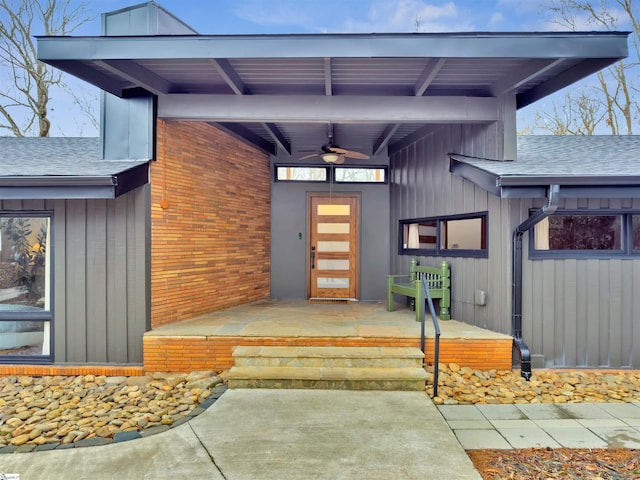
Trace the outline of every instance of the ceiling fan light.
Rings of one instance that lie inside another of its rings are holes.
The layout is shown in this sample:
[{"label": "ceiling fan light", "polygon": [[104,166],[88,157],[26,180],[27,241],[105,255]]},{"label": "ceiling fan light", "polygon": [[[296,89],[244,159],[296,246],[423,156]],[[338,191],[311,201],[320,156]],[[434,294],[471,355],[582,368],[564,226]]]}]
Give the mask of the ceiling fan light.
[{"label": "ceiling fan light", "polygon": [[325,162],[330,163],[334,163],[338,161],[339,157],[338,153],[329,152],[321,155],[321,157]]}]

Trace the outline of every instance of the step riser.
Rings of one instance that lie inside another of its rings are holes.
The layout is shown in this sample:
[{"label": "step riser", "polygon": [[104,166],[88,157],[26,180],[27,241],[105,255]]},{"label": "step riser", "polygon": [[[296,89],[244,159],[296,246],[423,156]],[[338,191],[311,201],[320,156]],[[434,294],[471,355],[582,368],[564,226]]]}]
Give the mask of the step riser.
[{"label": "step riser", "polygon": [[301,358],[246,357],[235,357],[236,366],[247,367],[302,367],[333,368],[337,367],[344,368],[348,368],[352,367],[359,368],[371,367],[376,368],[418,368],[422,366],[422,359],[402,358],[311,358],[307,357]]},{"label": "step riser", "polygon": [[423,354],[418,349],[402,347],[257,347],[239,346],[234,351],[235,366],[228,373],[229,388],[312,389],[381,390],[392,391],[397,390],[424,391],[427,374],[422,366]]},{"label": "step riser", "polygon": [[251,388],[280,389],[319,389],[342,390],[368,390],[391,391],[425,391],[425,381],[407,380],[385,381],[367,380],[363,381],[357,380],[308,380],[296,379],[274,380],[263,379],[241,380],[234,380],[230,379],[228,385],[230,389]]}]

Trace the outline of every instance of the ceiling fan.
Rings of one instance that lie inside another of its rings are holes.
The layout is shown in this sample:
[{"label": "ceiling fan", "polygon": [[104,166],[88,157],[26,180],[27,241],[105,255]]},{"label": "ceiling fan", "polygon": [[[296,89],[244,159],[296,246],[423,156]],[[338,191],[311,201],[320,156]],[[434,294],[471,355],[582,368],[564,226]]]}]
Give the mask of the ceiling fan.
[{"label": "ceiling fan", "polygon": [[332,135],[329,134],[328,143],[321,146],[321,152],[315,153],[301,157],[299,160],[303,160],[315,157],[319,157],[326,162],[332,164],[344,164],[345,158],[364,159],[370,159],[368,155],[358,152],[344,149],[334,144]]}]

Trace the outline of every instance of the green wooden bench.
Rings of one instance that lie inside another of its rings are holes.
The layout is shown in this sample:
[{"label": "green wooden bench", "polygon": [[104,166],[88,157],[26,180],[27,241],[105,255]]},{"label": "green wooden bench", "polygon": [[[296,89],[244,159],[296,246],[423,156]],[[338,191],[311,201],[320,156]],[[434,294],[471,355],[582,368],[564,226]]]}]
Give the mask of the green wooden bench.
[{"label": "green wooden bench", "polygon": [[440,311],[439,318],[442,320],[450,320],[450,269],[447,262],[443,261],[439,268],[418,265],[416,259],[412,257],[411,262],[409,275],[388,275],[388,289],[387,310],[390,312],[394,310],[394,302],[393,293],[400,294],[414,299],[416,315],[416,320],[421,322],[422,308],[425,308],[425,299],[422,298],[422,278],[426,277],[428,287],[432,298],[436,299],[440,299]]}]

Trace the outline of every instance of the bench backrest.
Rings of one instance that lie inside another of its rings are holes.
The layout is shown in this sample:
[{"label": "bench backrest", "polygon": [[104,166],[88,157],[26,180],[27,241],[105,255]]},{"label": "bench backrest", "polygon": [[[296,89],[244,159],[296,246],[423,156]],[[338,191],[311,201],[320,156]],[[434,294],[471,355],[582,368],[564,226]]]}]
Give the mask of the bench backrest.
[{"label": "bench backrest", "polygon": [[420,281],[425,278],[430,289],[438,289],[450,287],[450,269],[447,262],[443,261],[439,267],[419,266],[415,258],[411,259],[410,271],[411,279]]}]

